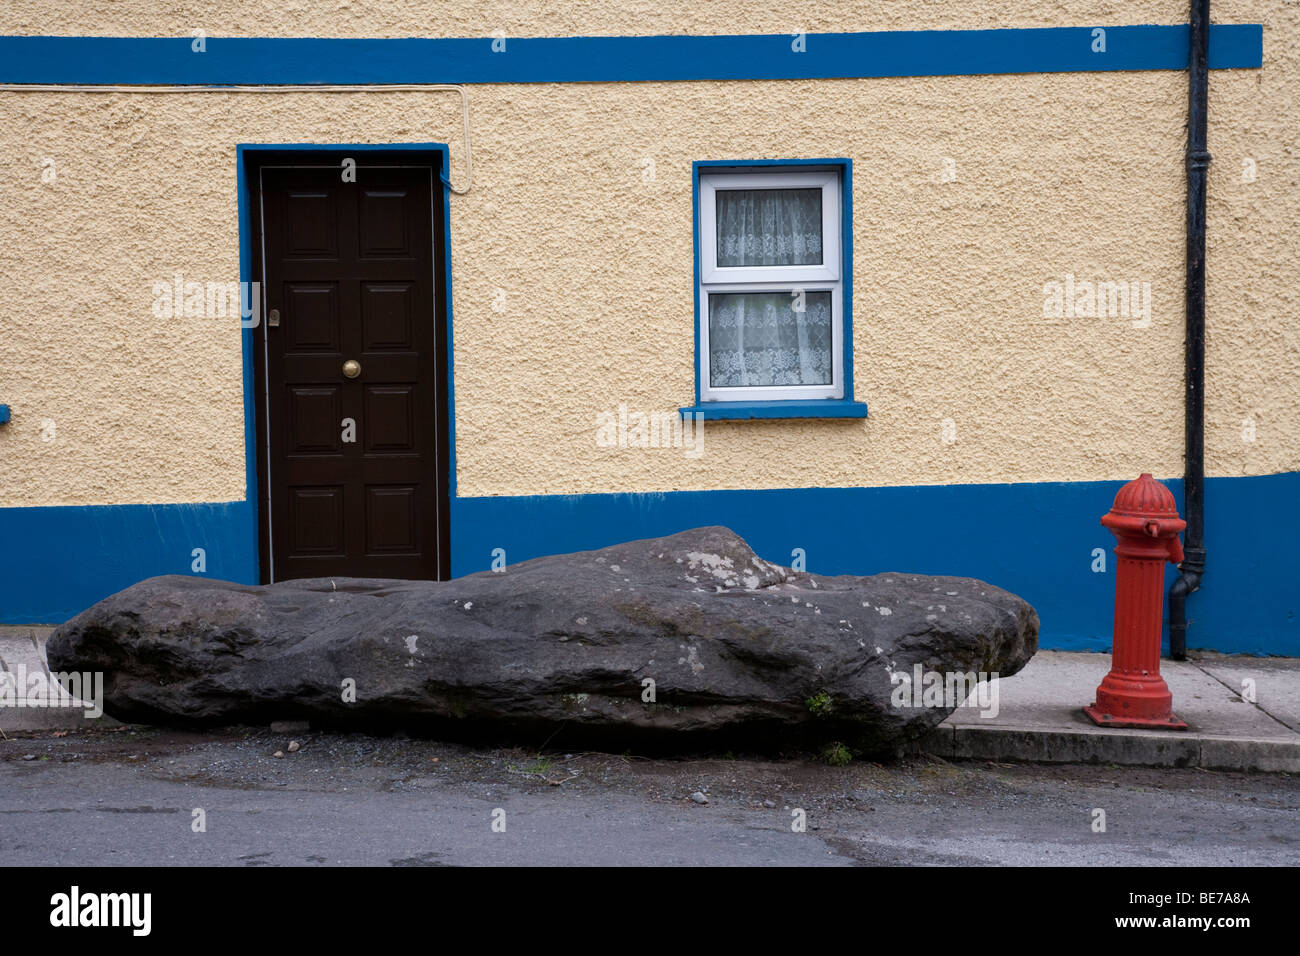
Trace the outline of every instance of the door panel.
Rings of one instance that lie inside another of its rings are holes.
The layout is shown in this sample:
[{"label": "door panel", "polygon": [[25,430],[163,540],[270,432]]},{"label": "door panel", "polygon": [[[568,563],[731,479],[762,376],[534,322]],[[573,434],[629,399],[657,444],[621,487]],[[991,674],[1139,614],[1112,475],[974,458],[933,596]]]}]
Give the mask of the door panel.
[{"label": "door panel", "polygon": [[[269,522],[263,546],[270,580],[325,576],[439,578],[441,543],[440,388],[437,311],[443,291],[435,285],[434,170],[431,166],[357,165],[356,182],[343,182],[339,166],[267,165],[259,173],[266,310],[279,310],[279,326],[260,325],[264,354],[263,483]],[[343,373],[349,359],[360,364],[355,378]]]}]

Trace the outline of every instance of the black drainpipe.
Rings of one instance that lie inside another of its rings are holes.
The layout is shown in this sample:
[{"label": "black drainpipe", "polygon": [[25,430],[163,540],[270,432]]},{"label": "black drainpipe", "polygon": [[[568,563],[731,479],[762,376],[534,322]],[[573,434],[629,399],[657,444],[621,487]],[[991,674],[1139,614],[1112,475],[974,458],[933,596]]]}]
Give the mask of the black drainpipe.
[{"label": "black drainpipe", "polygon": [[1186,258],[1185,298],[1186,316],[1185,361],[1185,475],[1184,479],[1186,530],[1184,536],[1184,561],[1179,565],[1180,575],[1170,589],[1170,657],[1178,661],[1186,658],[1186,598],[1199,589],[1205,565],[1204,528],[1204,411],[1205,290],[1206,183],[1211,157],[1207,149],[1209,0],[1190,0],[1189,99],[1188,103]]}]

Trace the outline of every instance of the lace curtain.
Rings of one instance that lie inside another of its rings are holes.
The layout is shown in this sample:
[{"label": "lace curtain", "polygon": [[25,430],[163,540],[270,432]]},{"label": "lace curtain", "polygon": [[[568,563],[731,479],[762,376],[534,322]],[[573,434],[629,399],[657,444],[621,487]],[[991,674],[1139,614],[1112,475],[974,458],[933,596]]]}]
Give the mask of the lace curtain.
[{"label": "lace curtain", "polygon": [[712,387],[831,384],[831,292],[805,292],[802,312],[795,311],[797,301],[789,292],[709,293],[709,380]]},{"label": "lace curtain", "polygon": [[717,262],[718,267],[808,265],[822,263],[822,191],[818,188],[718,190],[716,194]]},{"label": "lace curtain", "polygon": [[[710,385],[716,387],[831,384],[831,292],[805,292],[802,303],[790,291],[709,293]],[[716,191],[717,263],[719,267],[772,267],[822,264],[822,190],[818,188],[720,190]],[[754,281],[762,281],[763,275],[755,269]]]}]

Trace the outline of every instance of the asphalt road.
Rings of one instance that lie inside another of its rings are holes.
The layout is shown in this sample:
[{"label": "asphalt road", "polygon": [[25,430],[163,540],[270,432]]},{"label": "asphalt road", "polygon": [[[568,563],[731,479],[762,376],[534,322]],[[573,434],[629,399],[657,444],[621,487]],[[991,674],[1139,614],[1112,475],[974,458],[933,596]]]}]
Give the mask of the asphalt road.
[{"label": "asphalt road", "polygon": [[[629,756],[474,749],[432,741],[300,733],[301,750],[285,754],[290,736],[255,729],[199,734],[124,729],[0,741],[0,864],[7,865],[643,865],[1058,864],[1073,865],[1300,865],[1300,780],[1281,775],[1080,766],[993,765],[920,758],[889,765],[856,763],[837,768],[803,758],[713,756],[673,761]],[[792,829],[801,809],[807,824],[803,833]],[[1097,831],[1098,809],[1105,812],[1105,831]],[[196,833],[196,810],[201,810],[205,830]]]}]

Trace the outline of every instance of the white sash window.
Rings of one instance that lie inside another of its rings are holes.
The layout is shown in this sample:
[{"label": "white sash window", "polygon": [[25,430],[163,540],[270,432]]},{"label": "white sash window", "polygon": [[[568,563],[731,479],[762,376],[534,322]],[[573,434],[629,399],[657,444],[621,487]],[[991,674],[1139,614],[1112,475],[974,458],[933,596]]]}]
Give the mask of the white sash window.
[{"label": "white sash window", "polygon": [[782,171],[755,166],[754,171],[735,169],[700,172],[700,400],[705,402],[837,399],[844,398],[840,175],[837,171],[814,170]]}]

